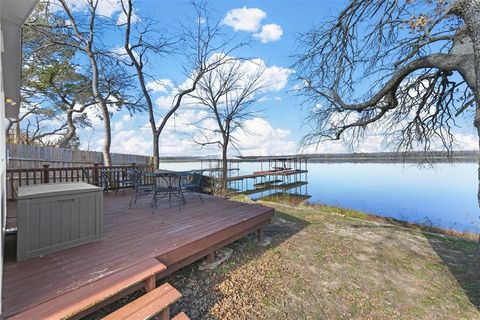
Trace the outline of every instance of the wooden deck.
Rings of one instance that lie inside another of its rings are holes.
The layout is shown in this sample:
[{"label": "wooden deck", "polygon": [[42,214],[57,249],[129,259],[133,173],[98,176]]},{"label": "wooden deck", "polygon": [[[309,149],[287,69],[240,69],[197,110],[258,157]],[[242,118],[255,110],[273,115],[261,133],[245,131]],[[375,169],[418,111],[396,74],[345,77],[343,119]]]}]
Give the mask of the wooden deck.
[{"label": "wooden deck", "polygon": [[194,194],[187,196],[187,204],[180,210],[176,201],[171,209],[167,202],[160,203],[154,214],[147,201],[140,202],[132,210],[128,209],[129,194],[124,196],[119,194],[118,196],[110,195],[104,197],[104,239],[99,241],[68,249],[22,262],[6,262],[4,268],[3,315],[10,316],[60,297],[65,294],[93,284],[100,279],[117,274],[142,262],[156,258],[168,268],[158,276],[160,278],[211,253],[216,250],[260,228],[269,221],[273,215],[273,209],[262,206],[229,201],[209,196],[204,196],[205,204]]}]

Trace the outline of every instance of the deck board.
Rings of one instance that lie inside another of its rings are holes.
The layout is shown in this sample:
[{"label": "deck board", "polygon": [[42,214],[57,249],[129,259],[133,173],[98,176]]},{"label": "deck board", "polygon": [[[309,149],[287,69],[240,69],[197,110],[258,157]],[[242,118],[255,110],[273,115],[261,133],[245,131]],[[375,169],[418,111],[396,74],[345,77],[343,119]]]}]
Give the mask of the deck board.
[{"label": "deck board", "polygon": [[157,258],[168,266],[178,265],[184,260],[195,257],[210,247],[223,243],[233,236],[261,223],[267,223],[273,214],[273,210],[262,206],[229,201],[219,198],[206,196],[204,205],[196,195],[189,195],[185,206],[180,211],[176,201],[171,209],[167,201],[159,202],[159,206],[153,214],[148,201],[139,202],[132,210],[128,209],[129,194],[123,195],[105,195],[104,204],[104,239],[99,241],[60,251],[52,254],[18,263],[6,263],[4,267],[4,282],[3,309],[5,315],[11,315],[27,309],[93,282],[101,278],[118,272],[146,259]]}]

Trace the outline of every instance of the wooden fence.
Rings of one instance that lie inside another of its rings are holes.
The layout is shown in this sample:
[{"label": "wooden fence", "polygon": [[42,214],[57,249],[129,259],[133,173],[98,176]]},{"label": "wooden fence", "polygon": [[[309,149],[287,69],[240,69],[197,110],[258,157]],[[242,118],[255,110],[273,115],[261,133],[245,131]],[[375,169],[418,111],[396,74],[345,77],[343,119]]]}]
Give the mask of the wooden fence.
[{"label": "wooden fence", "polygon": [[91,166],[63,167],[50,167],[47,163],[40,168],[20,169],[7,169],[7,199],[10,201],[16,201],[17,191],[19,186],[51,183],[74,182],[82,181],[103,187],[106,191],[117,189],[128,188],[132,187],[128,174],[128,170],[141,167],[146,172],[153,172],[153,167],[149,166],[133,164],[128,165],[105,167],[98,164]]},{"label": "wooden fence", "polygon": [[[8,168],[15,169],[42,169],[45,165],[49,165],[49,168],[59,168],[89,166],[99,163],[103,163],[102,152],[75,150],[51,147],[27,145],[23,145],[7,144]],[[140,165],[150,165],[152,162],[152,157],[148,156],[127,154],[111,153],[112,165],[129,165],[133,163]]]}]

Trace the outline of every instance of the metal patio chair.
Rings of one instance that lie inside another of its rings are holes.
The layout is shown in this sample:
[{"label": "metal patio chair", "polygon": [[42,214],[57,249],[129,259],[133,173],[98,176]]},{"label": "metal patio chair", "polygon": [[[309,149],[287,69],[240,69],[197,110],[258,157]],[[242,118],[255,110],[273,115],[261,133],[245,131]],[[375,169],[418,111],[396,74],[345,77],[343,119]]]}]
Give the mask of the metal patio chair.
[{"label": "metal patio chair", "polygon": [[192,173],[190,176],[190,181],[186,183],[183,183],[181,187],[184,192],[197,193],[198,193],[200,199],[204,204],[204,200],[201,193],[203,180],[204,178],[203,174],[199,173]]},{"label": "metal patio chair", "polygon": [[109,190],[112,189],[112,182],[111,175],[109,172],[109,168],[101,168],[98,170],[99,174],[99,186],[103,188],[103,191],[107,193],[108,195]]},{"label": "metal patio chair", "polygon": [[133,187],[135,191],[135,195],[131,199],[129,203],[129,209],[131,209],[134,204],[136,204],[137,200],[142,197],[154,192],[155,188],[155,184],[149,184],[145,183],[145,173],[142,169],[138,168],[127,169],[127,178]]}]

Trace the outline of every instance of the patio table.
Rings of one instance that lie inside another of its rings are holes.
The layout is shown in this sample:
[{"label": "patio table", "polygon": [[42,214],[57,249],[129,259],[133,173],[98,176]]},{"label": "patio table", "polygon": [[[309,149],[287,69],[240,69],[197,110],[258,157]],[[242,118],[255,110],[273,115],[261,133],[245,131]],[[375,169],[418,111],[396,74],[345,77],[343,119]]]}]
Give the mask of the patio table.
[{"label": "patio table", "polygon": [[146,176],[153,178],[154,182],[154,191],[152,201],[152,207],[157,208],[157,200],[168,197],[168,199],[171,208],[172,198],[177,198],[181,201],[180,206],[186,202],[182,191],[182,180],[192,174],[188,171],[169,171],[167,172],[155,172],[146,174]]}]

